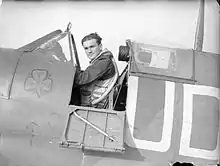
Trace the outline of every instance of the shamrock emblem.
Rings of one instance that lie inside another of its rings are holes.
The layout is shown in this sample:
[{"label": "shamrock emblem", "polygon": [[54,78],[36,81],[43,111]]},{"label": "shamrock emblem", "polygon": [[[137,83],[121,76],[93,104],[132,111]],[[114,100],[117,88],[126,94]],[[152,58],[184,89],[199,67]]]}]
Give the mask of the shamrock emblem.
[{"label": "shamrock emblem", "polygon": [[51,75],[49,74],[47,70],[43,69],[33,69],[32,71],[27,77],[24,84],[24,89],[27,91],[31,91],[39,97],[43,94],[47,92],[50,92],[52,89],[53,80],[51,79]]}]

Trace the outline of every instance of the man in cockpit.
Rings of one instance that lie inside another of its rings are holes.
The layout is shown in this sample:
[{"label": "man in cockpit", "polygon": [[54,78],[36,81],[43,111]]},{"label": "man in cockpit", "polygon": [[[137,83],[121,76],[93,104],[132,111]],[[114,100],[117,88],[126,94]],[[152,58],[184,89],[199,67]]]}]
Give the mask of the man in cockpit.
[{"label": "man in cockpit", "polygon": [[82,106],[86,106],[99,107],[97,108],[103,107],[106,101],[107,100],[103,100],[103,101],[96,104],[92,103],[98,98],[99,98],[108,87],[111,83],[116,72],[115,64],[113,61],[113,54],[109,51],[107,49],[103,49],[102,46],[102,42],[101,44],[102,38],[96,33],[92,33],[88,35],[87,35],[82,39],[81,43],[84,49],[87,56],[90,60],[90,65],[83,71],[78,68],[77,67],[74,81],[75,79],[75,85],[80,88],[81,98],[81,104]]}]

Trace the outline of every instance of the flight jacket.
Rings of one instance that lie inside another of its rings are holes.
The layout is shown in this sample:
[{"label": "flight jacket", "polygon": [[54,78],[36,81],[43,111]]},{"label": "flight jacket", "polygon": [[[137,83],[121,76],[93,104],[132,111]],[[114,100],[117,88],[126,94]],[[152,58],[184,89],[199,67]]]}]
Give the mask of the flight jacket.
[{"label": "flight jacket", "polygon": [[106,49],[104,49],[96,58],[90,61],[90,65],[83,71],[78,69],[76,72],[74,81],[76,86],[82,86],[90,84],[95,81],[98,80],[105,80],[109,78],[113,77],[116,71],[115,70],[114,65],[112,61],[113,55],[111,52]]}]

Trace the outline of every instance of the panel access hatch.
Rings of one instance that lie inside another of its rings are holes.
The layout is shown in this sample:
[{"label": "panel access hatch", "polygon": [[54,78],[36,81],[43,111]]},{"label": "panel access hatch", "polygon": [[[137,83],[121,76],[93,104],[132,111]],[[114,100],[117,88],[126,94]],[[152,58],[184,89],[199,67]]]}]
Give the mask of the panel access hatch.
[{"label": "panel access hatch", "polygon": [[80,148],[86,150],[100,151],[109,152],[121,152],[121,153],[125,151],[124,144],[124,132],[125,112],[122,112],[105,109],[98,109],[89,107],[73,106],[69,106],[71,111],[68,117],[66,126],[64,132],[62,141],[61,146],[70,148],[71,147]]}]

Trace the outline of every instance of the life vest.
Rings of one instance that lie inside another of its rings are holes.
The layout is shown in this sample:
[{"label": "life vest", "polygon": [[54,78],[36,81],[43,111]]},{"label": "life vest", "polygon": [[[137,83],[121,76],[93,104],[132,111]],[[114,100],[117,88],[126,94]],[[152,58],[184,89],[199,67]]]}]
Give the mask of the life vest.
[{"label": "life vest", "polygon": [[98,108],[104,108],[108,98],[107,96],[114,86],[118,78],[119,74],[118,70],[117,65],[113,57],[112,56],[112,60],[115,70],[115,72],[114,76],[108,79],[104,80],[98,80],[86,86],[83,86],[81,89],[81,105],[84,106],[90,106]]}]

